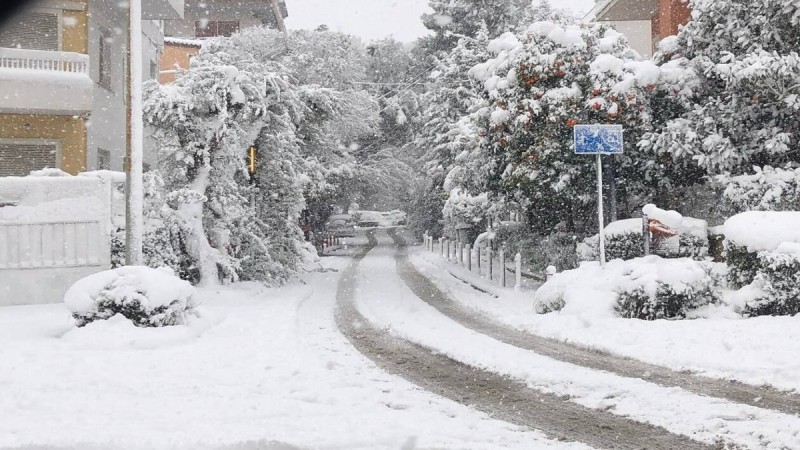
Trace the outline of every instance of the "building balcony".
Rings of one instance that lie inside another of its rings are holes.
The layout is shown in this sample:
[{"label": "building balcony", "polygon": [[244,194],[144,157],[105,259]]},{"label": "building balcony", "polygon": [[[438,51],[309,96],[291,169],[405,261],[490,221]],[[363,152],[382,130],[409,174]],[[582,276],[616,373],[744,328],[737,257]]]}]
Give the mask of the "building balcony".
[{"label": "building balcony", "polygon": [[184,8],[185,10],[184,0],[142,0],[142,17],[146,20],[175,20],[184,18]]},{"label": "building balcony", "polygon": [[90,61],[88,55],[76,53],[6,48],[0,48],[0,113],[27,114],[79,115],[92,110],[92,91],[93,83],[90,77]]}]

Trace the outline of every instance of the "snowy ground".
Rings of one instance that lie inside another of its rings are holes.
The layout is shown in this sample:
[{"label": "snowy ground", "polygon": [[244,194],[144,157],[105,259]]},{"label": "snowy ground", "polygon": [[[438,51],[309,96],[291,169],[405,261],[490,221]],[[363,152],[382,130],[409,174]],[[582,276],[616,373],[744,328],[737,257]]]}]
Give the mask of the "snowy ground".
[{"label": "snowy ground", "polygon": [[410,249],[412,262],[452,298],[493,318],[499,322],[540,335],[607,351],[679,370],[690,370],[706,376],[736,380],[756,385],[769,384],[780,389],[800,391],[800,341],[796,336],[796,330],[800,329],[800,317],[765,317],[742,319],[724,313],[707,319],[649,322],[616,318],[598,318],[593,314],[580,315],[556,313],[538,315],[533,312],[533,292],[516,293],[511,289],[503,289],[491,284],[489,289],[500,297],[495,298],[477,291],[468,285],[456,279],[443,269],[456,273],[459,277],[476,281],[483,286],[489,285],[489,281],[481,279],[462,268],[420,248]]},{"label": "snowy ground", "polygon": [[495,340],[468,329],[447,318],[415,296],[396,274],[395,250],[389,247],[378,247],[364,259],[360,268],[362,287],[356,297],[359,308],[370,321],[396,335],[444,353],[456,360],[525,381],[538,390],[567,396],[576,403],[665,428],[673,433],[685,435],[711,444],[720,438],[751,448],[800,448],[800,417],[793,416],[689,393],[681,389],[663,387],[642,380],[626,378],[557,361]]},{"label": "snowy ground", "polygon": [[[190,326],[140,330],[121,320],[75,329],[64,305],[53,305],[0,308],[0,448],[24,446],[52,446],[56,448],[206,448],[423,449],[530,449],[543,447],[548,442],[539,433],[526,431],[426,392],[397,377],[385,374],[353,349],[336,328],[333,317],[338,272],[309,274],[306,283],[273,290],[247,284],[201,292],[204,303],[204,317]],[[340,269],[349,263],[349,258],[322,258],[325,266]]]}]

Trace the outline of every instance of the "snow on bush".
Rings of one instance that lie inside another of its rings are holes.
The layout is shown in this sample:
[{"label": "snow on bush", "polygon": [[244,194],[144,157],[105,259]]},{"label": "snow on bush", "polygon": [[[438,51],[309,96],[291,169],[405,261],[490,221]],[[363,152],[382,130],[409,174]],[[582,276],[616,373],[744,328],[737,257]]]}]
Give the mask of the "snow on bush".
[{"label": "snow on bush", "polygon": [[[652,248],[652,253],[666,258],[685,257],[696,259],[704,259],[708,254],[708,226],[706,221],[683,216],[675,211],[662,210],[652,205],[646,205],[642,211],[650,217],[658,220],[679,233],[675,248]],[[634,218],[611,222],[604,229],[606,240],[606,253],[607,259],[631,259],[644,256],[644,246],[642,232],[642,218]],[[598,234],[585,239],[577,248],[579,260],[592,261],[599,259],[599,241]]]},{"label": "snow on bush", "polygon": [[574,234],[559,231],[543,236],[532,231],[524,223],[504,222],[496,230],[496,239],[505,250],[507,259],[513,258],[517,253],[521,254],[523,266],[534,272],[543,273],[548,266],[554,266],[559,270],[565,270],[577,267],[576,248],[576,238]]},{"label": "snow on bush", "polygon": [[734,176],[718,176],[719,181],[727,186],[723,193],[723,205],[726,210],[734,214],[743,211],[767,211],[800,210],[800,168],[774,168],[769,166],[759,167],[755,166],[753,174]]},{"label": "snow on bush", "polygon": [[769,252],[775,250],[784,243],[800,243],[800,212],[792,211],[750,211],[730,217],[725,223],[725,246],[729,270],[728,281],[732,288],[739,289],[753,282],[757,274],[766,268],[759,257],[759,252]]},{"label": "snow on bush", "polygon": [[626,261],[612,260],[602,269],[598,263],[585,262],[577,269],[562,272],[554,276],[535,293],[534,306],[537,313],[543,314],[555,311],[579,315],[608,316],[612,315],[647,320],[685,318],[690,312],[702,306],[718,302],[720,297],[711,271],[700,263],[687,258],[677,259],[665,259],[655,255]]},{"label": "snow on bush", "polygon": [[195,291],[189,282],[177,278],[169,268],[156,269],[140,266],[127,266],[94,274],[77,281],[67,292],[64,300],[78,326],[81,327],[97,320],[106,320],[118,314],[122,315],[139,327],[159,327],[185,324],[188,316],[192,314],[197,305]]},{"label": "snow on bush", "polygon": [[792,243],[784,243],[774,251],[768,251],[760,252],[758,256],[760,268],[752,284],[742,289],[756,294],[740,305],[740,312],[746,316],[777,315],[794,315],[800,313],[800,244]]},{"label": "snow on bush", "polygon": [[[642,232],[642,220],[639,218],[626,219],[609,223],[604,229],[606,245],[606,256],[608,260],[619,259],[627,260],[639,257],[644,256],[644,250]],[[599,259],[599,235],[595,235],[585,239],[578,247],[577,252],[580,259],[584,261],[594,261]]]}]

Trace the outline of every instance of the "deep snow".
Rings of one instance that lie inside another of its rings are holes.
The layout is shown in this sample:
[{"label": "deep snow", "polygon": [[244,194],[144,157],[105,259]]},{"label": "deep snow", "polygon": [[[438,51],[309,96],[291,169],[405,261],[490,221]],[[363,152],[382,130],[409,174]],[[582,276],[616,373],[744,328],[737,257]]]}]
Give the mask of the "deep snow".
[{"label": "deep snow", "polygon": [[[629,357],[678,370],[689,370],[705,376],[736,380],[756,385],[768,384],[780,389],[800,391],[800,359],[800,340],[796,339],[796,331],[800,326],[800,317],[761,317],[744,319],[723,308],[711,306],[699,313],[709,317],[690,320],[661,320],[649,322],[615,317],[607,312],[608,304],[602,305],[607,314],[597,314],[597,308],[588,308],[584,311],[574,309],[542,315],[535,314],[533,307],[534,292],[530,291],[515,293],[513,289],[491,288],[497,298],[481,293],[449,275],[445,268],[467,279],[476,279],[475,275],[422,249],[410,249],[410,260],[441,289],[449,293],[451,298],[500,322],[521,330]],[[487,280],[480,279],[479,283],[486,284]]]},{"label": "deep snow", "polygon": [[[338,272],[325,272],[306,275],[305,283],[272,290],[251,284],[198,290],[203,303],[199,317],[186,326],[147,329],[137,328],[119,317],[76,330],[64,304],[0,308],[0,448],[30,445],[50,445],[66,448],[211,448],[234,445],[238,448],[272,448],[265,444],[274,441],[314,449],[397,449],[401,448],[512,449],[540,448],[544,440],[540,433],[525,431],[419,389],[398,377],[387,375],[353,349],[336,328],[333,317]],[[344,258],[322,258],[325,267],[342,269],[350,260]]]},{"label": "deep snow", "polygon": [[711,444],[720,438],[750,448],[800,448],[800,417],[780,413],[689,393],[679,388],[659,386],[640,379],[631,379],[554,360],[498,341],[464,327],[449,319],[419,299],[403,284],[395,270],[394,249],[383,247],[375,250],[364,259],[359,270],[361,287],[355,298],[359,309],[374,325],[395,335],[443,353],[463,363],[501,373],[526,382],[535,389],[564,396],[579,404],[655,425]]}]

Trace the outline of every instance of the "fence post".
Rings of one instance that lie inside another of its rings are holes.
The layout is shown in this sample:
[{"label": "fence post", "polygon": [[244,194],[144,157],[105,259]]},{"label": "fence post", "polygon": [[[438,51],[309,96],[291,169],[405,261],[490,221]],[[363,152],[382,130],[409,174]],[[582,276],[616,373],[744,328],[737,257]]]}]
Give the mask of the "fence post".
[{"label": "fence post", "polygon": [[450,246],[450,239],[448,238],[449,239],[445,239],[446,245],[446,257],[445,259],[449,261],[451,257]]},{"label": "fence post", "polygon": [[471,248],[470,244],[466,244],[465,249],[467,259],[466,260],[466,266],[467,268],[471,273],[472,269],[472,255]]},{"label": "fence post", "polygon": [[462,253],[461,251],[462,249],[460,240],[456,240],[455,253],[455,262],[460,265],[462,258]]},{"label": "fence post", "polygon": [[481,276],[482,274],[482,250],[480,246],[481,245],[478,245],[477,250],[477,258],[476,262],[478,275]]},{"label": "fence post", "polygon": [[515,278],[516,276],[515,284],[515,288],[514,286],[515,291],[519,291],[521,288],[522,275],[521,270],[522,262],[520,253],[515,254]]},{"label": "fence post", "polygon": [[488,268],[487,266],[488,278],[489,280],[493,280],[494,271],[493,256],[493,251],[490,243],[488,249],[487,247],[488,261]]},{"label": "fence post", "polygon": [[549,281],[557,272],[557,268],[551,265],[546,268],[546,281]]},{"label": "fence post", "polygon": [[444,257],[444,239],[445,238],[441,237],[439,239],[439,244],[440,256]]},{"label": "fence post", "polygon": [[506,270],[505,257],[505,253],[504,249],[500,249],[499,254],[499,266],[501,273],[501,286],[505,288],[507,280],[506,279]]},{"label": "fence post", "polygon": [[649,219],[647,215],[643,214],[642,220],[643,224],[643,237],[644,255],[649,257],[651,250],[651,239],[648,224],[649,226]]}]

